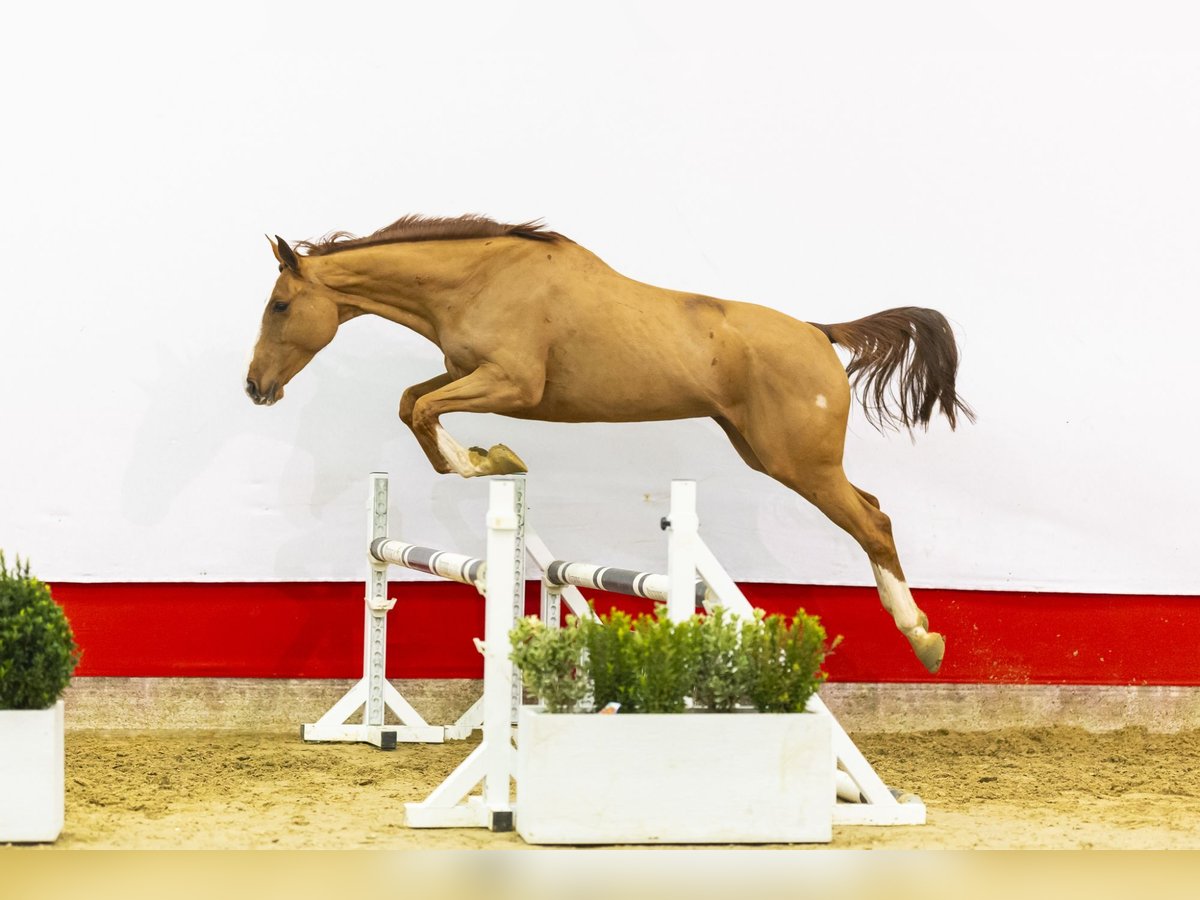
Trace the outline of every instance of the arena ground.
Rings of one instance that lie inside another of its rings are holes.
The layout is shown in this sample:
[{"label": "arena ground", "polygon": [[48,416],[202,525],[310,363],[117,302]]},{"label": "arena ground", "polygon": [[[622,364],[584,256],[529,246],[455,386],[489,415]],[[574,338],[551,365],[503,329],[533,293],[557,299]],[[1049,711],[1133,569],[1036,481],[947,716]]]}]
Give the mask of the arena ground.
[{"label": "arena ground", "polygon": [[[471,744],[405,745],[390,753],[362,745],[305,745],[293,730],[225,731],[110,730],[84,728],[67,733],[67,825],[55,848],[231,849],[236,848],[524,848],[518,836],[477,830],[410,830],[403,825],[402,803],[424,797],[469,751]],[[1138,727],[1095,733],[1076,727],[1056,726],[961,732],[944,729],[922,732],[856,733],[852,736],[888,783],[919,794],[928,806],[928,825],[909,828],[836,828],[833,848],[1200,848],[1200,730],[1161,734]]]}]

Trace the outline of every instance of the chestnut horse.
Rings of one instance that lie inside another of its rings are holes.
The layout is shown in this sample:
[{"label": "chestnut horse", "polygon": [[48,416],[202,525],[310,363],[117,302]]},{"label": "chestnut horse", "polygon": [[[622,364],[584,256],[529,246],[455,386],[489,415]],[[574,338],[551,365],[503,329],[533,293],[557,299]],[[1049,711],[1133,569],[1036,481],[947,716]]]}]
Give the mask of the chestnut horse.
[{"label": "chestnut horse", "polygon": [[[893,309],[840,325],[809,324],[762,306],[661,289],[625,278],[578,244],[536,223],[509,226],[476,215],[444,220],[410,216],[361,239],[341,232],[291,248],[282,238],[271,242],[280,272],[265,309],[245,389],[255,404],[271,405],[283,397],[284,386],[334,337],[340,323],[370,313],[406,326],[440,347],[446,371],[403,392],[398,412],[437,471],[469,477],[526,471],[521,459],[507,447],[465,448],[443,429],[438,419],[449,412],[475,412],[557,422],[628,422],[710,417],[722,428],[744,461],[805,497],[858,542],[870,559],[882,603],[929,672],[939,669],[945,645],[911,597],[893,540],[891,526],[875,497],[849,483],[842,468],[852,378],[874,425],[927,426],[937,405],[953,427],[959,415],[973,417],[954,389],[959,356],[951,328],[940,312],[918,308]],[[851,351],[845,369],[832,347],[836,343]]]}]

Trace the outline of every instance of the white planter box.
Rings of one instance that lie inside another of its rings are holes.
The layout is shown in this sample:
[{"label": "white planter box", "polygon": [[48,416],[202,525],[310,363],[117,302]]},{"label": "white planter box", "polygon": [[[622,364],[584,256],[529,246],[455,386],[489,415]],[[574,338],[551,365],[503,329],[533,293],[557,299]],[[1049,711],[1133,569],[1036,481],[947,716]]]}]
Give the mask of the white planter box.
[{"label": "white planter box", "polygon": [[0,710],[0,843],[21,842],[49,842],[57,839],[64,825],[64,786],[65,768],[64,745],[64,705],[61,700],[47,710]]},{"label": "white planter box", "polygon": [[830,842],[835,798],[835,761],[829,717],[814,714],[688,713],[673,715],[548,714],[536,707],[522,707],[518,718],[516,830],[527,843],[549,844]]}]

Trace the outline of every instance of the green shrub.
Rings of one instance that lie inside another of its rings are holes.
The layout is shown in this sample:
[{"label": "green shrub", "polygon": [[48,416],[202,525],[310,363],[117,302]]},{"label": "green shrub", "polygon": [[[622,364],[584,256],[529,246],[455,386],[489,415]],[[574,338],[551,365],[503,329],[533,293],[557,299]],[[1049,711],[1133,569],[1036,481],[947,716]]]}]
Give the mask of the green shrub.
[{"label": "green shrub", "polygon": [[27,560],[23,565],[19,559],[11,571],[0,551],[0,709],[47,709],[55,704],[68,684],[79,658],[79,653],[69,624],[61,608],[55,603],[47,586],[30,575]]},{"label": "green shrub", "polygon": [[740,648],[744,670],[744,685],[747,699],[759,712],[800,712],[827,677],[820,669],[826,655],[841,639],[835,640],[832,646],[826,648],[826,633],[816,617],[807,616],[801,608],[790,623],[779,615],[765,616],[761,610],[756,610],[754,619],[742,622]]},{"label": "green shrub", "polygon": [[633,621],[629,615],[614,608],[606,620],[596,618],[586,620],[583,624],[586,654],[586,672],[591,682],[595,708],[602,708],[612,702],[618,702],[625,712],[637,711],[637,683],[639,678],[637,653],[634,646]]},{"label": "green shrub", "polygon": [[526,686],[538,696],[551,713],[570,712],[585,699],[590,689],[590,685],[582,670],[581,659],[584,647],[584,633],[576,617],[569,617],[565,628],[548,628],[532,616],[520,620],[510,634],[512,649],[511,660],[521,671]]},{"label": "green shrub", "polygon": [[595,710],[616,701],[623,713],[667,713],[684,711],[689,697],[693,706],[720,713],[748,704],[762,712],[801,712],[827,676],[819,670],[830,648],[818,620],[800,610],[790,623],[785,617],[757,612],[751,620],[737,619],[720,607],[707,617],[695,616],[682,623],[671,622],[662,606],[652,615],[631,616],[614,608],[605,619],[570,620],[566,629],[549,629],[534,618],[522,620],[510,634],[514,662],[551,713],[572,710],[591,692]]},{"label": "green shrub", "polygon": [[745,693],[745,659],[741,650],[739,620],[729,614],[724,607],[718,607],[706,617],[695,616],[689,624],[692,630],[692,651],[694,655],[693,682],[690,694],[695,705],[714,712],[729,712],[742,700]]},{"label": "green shrub", "polygon": [[666,615],[665,607],[659,607],[654,614],[641,614],[633,622],[632,639],[627,645],[631,652],[631,667],[635,672],[628,711],[650,713],[675,713],[683,711],[694,683],[695,655],[692,648],[694,633],[690,620],[677,624]]}]

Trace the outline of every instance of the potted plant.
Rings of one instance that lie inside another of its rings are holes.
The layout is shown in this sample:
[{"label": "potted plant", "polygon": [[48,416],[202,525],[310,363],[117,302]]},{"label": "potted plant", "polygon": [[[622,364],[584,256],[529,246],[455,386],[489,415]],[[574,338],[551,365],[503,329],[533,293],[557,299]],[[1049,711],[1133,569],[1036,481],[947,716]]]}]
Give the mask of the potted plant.
[{"label": "potted plant", "polygon": [[790,619],[756,612],[754,619],[737,619],[720,610],[675,624],[661,610],[635,619],[615,609],[607,618],[570,619],[564,628],[550,628],[532,618],[522,620],[511,634],[513,661],[541,705],[521,708],[518,731],[516,829],[530,843],[715,843],[826,842],[832,838],[835,759],[829,718],[804,712],[825,676],[820,667],[831,647],[818,620],[800,611]]},{"label": "potted plant", "polygon": [[48,842],[58,838],[64,823],[64,710],[62,698],[80,654],[65,615],[52,598],[48,587],[30,575],[28,564],[19,560],[11,570],[0,552],[0,842]]}]

